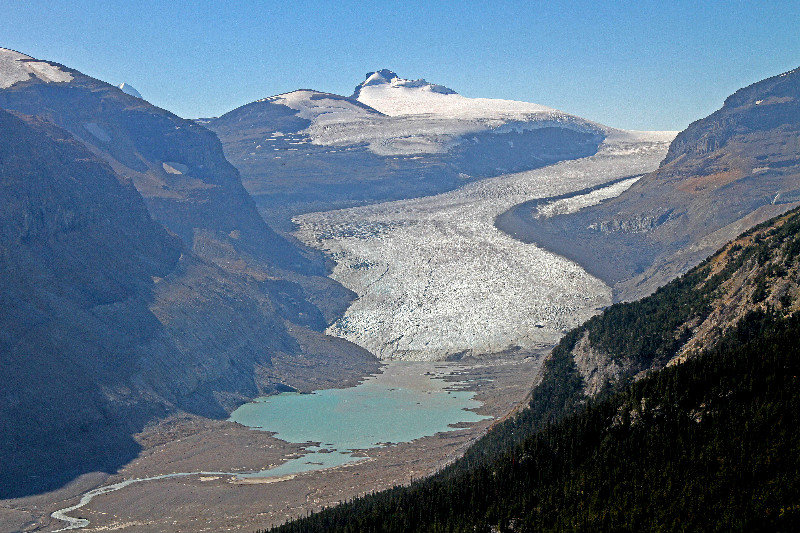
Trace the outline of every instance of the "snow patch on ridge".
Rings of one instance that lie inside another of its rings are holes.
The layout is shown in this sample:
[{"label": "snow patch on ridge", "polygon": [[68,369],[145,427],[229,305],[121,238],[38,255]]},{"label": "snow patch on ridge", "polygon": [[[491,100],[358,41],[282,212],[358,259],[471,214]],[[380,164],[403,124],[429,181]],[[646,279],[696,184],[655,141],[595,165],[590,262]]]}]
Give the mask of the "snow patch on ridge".
[{"label": "snow patch on ridge", "polygon": [[259,102],[268,102],[285,106],[298,111],[297,116],[320,125],[355,120],[372,115],[379,115],[379,113],[350,99],[336,95],[310,90],[302,89],[259,100]]},{"label": "snow patch on ridge", "polygon": [[128,95],[144,100],[141,94],[133,87],[124,82],[120,84],[119,83],[118,88]]},{"label": "snow patch on ridge", "polygon": [[45,61],[39,61],[18,52],[0,47],[0,89],[6,89],[18,83],[35,77],[47,83],[63,83],[72,81],[73,77],[71,73],[63,71],[60,67]]}]

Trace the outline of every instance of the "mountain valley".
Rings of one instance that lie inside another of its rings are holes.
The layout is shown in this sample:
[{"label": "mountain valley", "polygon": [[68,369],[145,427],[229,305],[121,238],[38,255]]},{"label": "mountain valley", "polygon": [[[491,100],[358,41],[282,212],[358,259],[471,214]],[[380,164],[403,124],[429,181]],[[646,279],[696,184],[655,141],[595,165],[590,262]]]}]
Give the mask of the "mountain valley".
[{"label": "mountain valley", "polygon": [[[516,531],[688,529],[781,529],[797,517],[796,342],[800,288],[800,68],[736,90],[717,111],[679,132],[621,130],[534,103],[464,96],[440,84],[402,78],[389,69],[370,72],[349,97],[305,88],[257,100],[214,118],[185,119],[149,103],[129,84],[111,85],[59,64],[0,47],[0,465],[0,531],[115,530],[144,531]],[[389,438],[367,430],[322,439],[318,430],[341,415],[349,424],[403,424],[372,396],[347,399],[364,390],[409,401],[408,412],[442,397],[451,419],[407,438],[395,427]],[[243,416],[281,393],[281,426],[267,415]]]}]

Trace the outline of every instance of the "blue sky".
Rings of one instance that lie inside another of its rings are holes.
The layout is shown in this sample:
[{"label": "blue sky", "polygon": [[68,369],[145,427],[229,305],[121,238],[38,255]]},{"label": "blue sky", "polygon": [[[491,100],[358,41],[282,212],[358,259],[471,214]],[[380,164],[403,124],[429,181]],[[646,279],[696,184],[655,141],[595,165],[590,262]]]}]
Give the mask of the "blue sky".
[{"label": "blue sky", "polygon": [[800,1],[722,2],[502,2],[371,2],[263,1],[211,2],[75,0],[26,1],[6,0],[0,12],[0,45],[40,58],[56,61],[112,83],[129,82],[151,102],[185,117],[213,116],[259,98],[299,88],[310,88],[349,95],[368,71],[389,67],[403,77],[426,79],[452,88],[463,95],[524,100],[555,107],[608,125],[636,129],[680,129],[720,107],[725,97],[740,87],[800,65]]}]

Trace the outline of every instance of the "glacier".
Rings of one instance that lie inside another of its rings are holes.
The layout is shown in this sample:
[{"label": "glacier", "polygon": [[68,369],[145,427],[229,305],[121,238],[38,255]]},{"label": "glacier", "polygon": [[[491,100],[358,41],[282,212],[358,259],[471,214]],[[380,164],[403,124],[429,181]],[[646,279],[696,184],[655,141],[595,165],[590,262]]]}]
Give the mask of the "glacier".
[{"label": "glacier", "polygon": [[[533,170],[470,183],[450,192],[427,197],[296,216],[296,235],[300,240],[329,254],[337,262],[330,276],[359,295],[341,318],[329,327],[326,333],[348,339],[384,359],[435,360],[518,349],[529,350],[550,347],[568,328],[575,327],[611,303],[611,289],[571,261],[530,244],[520,242],[493,227],[495,217],[515,205],[538,198],[560,195],[655,170],[665,155],[675,132],[633,132],[609,129],[596,155]],[[620,193],[633,182],[633,178],[544,209],[542,216],[579,209]]]}]

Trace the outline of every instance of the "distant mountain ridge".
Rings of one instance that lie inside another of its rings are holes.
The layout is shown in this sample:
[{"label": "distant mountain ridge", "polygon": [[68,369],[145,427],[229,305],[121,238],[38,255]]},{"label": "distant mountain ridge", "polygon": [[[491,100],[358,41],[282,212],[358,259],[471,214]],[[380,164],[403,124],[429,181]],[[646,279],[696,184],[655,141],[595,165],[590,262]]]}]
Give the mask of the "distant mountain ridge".
[{"label": "distant mountain ridge", "polygon": [[227,158],[242,172],[243,181],[265,217],[274,226],[287,231],[291,229],[290,219],[296,214],[433,194],[456,188],[467,181],[545,166],[561,160],[593,155],[609,129],[593,122],[536,104],[499,100],[466,98],[449,89],[422,80],[408,81],[385,69],[370,73],[351,97],[304,89],[251,102],[214,119],[201,120],[221,137]]},{"label": "distant mountain ridge", "polygon": [[[201,226],[214,231],[219,238],[239,248],[246,246],[249,253],[260,253],[253,241],[263,239],[282,250],[275,258],[285,256],[289,260],[281,266],[304,264],[308,261],[266,226],[252,207],[251,201],[239,183],[237,172],[224,158],[217,139],[203,128],[139,99],[133,99],[119,89],[62,66],[46,62],[36,61],[69,76],[69,80],[55,82],[35,77],[20,79],[0,92],[0,107],[32,115],[44,116],[69,131],[106,158],[118,171],[133,179],[151,209],[162,222],[191,246]],[[186,167],[186,173],[169,173],[163,166],[174,161]],[[225,235],[237,228],[242,235],[236,240]],[[0,57],[14,56],[10,52],[0,50]],[[28,59],[16,60],[23,65],[32,64]],[[219,210],[213,217],[208,214],[218,206]],[[220,217],[224,213],[237,219]]]}]

